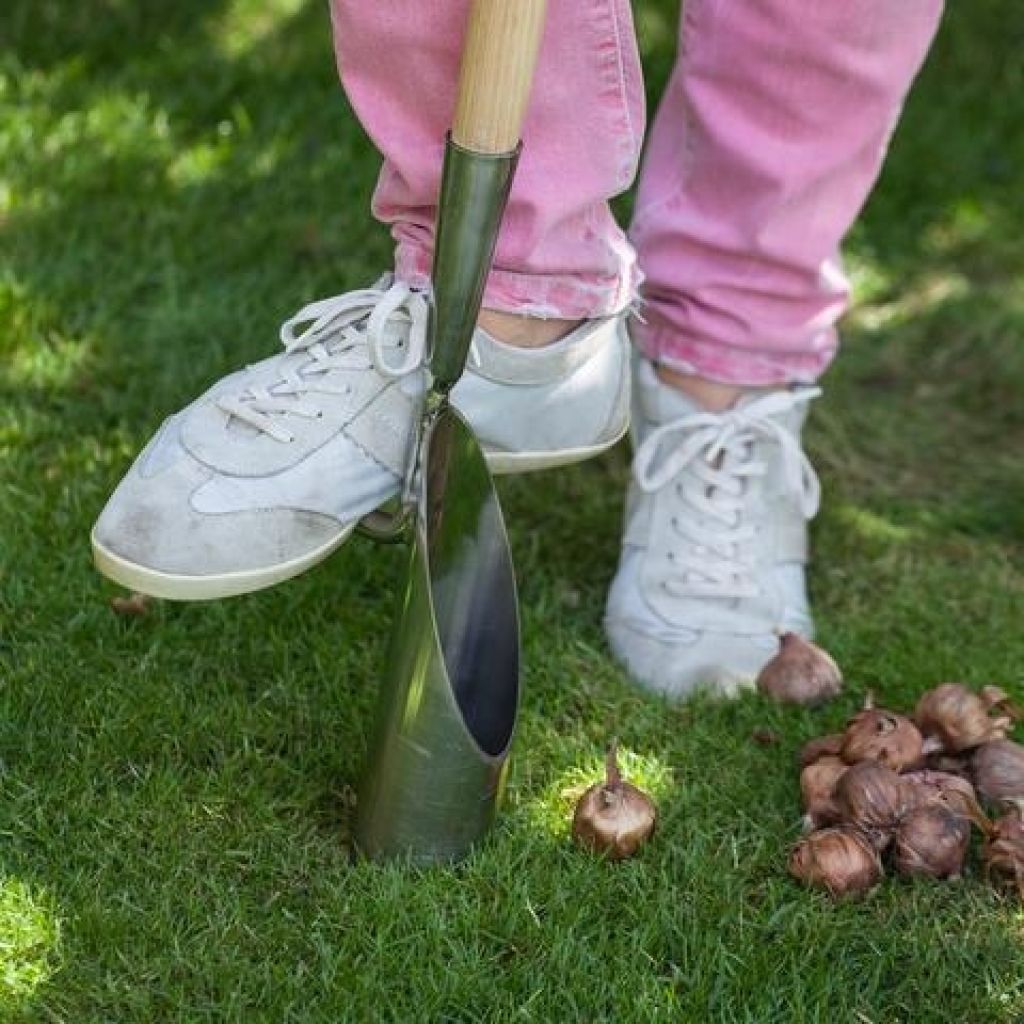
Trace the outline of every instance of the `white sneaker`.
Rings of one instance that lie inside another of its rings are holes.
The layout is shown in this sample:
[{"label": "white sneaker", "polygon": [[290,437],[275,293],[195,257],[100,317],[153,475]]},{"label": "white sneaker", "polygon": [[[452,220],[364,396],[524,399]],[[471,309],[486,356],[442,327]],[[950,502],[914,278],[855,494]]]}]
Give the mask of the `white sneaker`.
[{"label": "white sneaker", "polygon": [[636,681],[647,688],[679,698],[702,686],[727,695],[752,684],[761,667],[777,651],[777,629],[811,635],[812,625],[806,592],[807,522],[816,513],[821,488],[799,441],[809,402],[821,392],[809,387],[751,394],[726,413],[711,413],[658,379],[650,362],[637,356],[634,379],[633,435],[636,448],[620,565],[609,594],[604,625],[612,650]]},{"label": "white sneaker", "polygon": [[628,430],[630,410],[630,346],[624,315],[586,321],[560,341],[535,349],[518,348],[499,342],[478,328],[470,352],[466,371],[452,392],[452,402],[468,419],[482,444],[491,472],[498,474],[527,472],[579,462],[605,451],[623,437]]},{"label": "white sneaker", "polygon": [[[159,597],[184,600],[219,598],[263,588],[297,575],[324,559],[350,535],[361,517],[397,494],[424,389],[428,297],[386,277],[375,286],[309,304],[283,324],[280,333],[285,352],[226,377],[162,425],[111,497],[91,533],[96,567],[121,585]],[[591,321],[549,350],[514,350],[477,331],[472,365],[454,395],[498,470],[532,469],[574,461],[610,447],[628,427],[628,343],[620,317]]]}]

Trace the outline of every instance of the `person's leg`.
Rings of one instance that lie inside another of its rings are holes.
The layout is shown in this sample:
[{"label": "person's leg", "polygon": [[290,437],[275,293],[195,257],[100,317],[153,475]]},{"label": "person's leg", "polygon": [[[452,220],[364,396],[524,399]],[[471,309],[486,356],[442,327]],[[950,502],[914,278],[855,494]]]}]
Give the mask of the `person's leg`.
[{"label": "person's leg", "polygon": [[835,324],[850,294],[837,250],[877,176],[904,97],[929,47],[941,14],[942,0],[825,0],[807,5],[780,0],[722,3],[712,0],[685,0],[678,62],[655,121],[641,179],[632,236],[645,274],[643,320],[633,331],[640,351],[635,378],[634,434],[638,447],[622,561],[611,593],[606,624],[613,647],[635,676],[648,685],[678,694],[703,681],[727,686],[748,681],[774,649],[773,629],[811,630],[803,578],[806,521],[817,506],[817,484],[798,443],[811,385],[827,367],[836,350]]},{"label": "person's leg", "polygon": [[[334,0],[332,11],[339,68],[353,106],[385,157],[373,211],[391,226],[397,243],[396,272],[368,288],[312,303],[286,322],[280,334],[287,352],[225,379],[167,422],[114,493],[92,531],[97,566],[117,582],[151,594],[182,599],[219,597],[272,585],[315,565],[345,540],[361,517],[396,493],[407,459],[424,384],[429,271],[445,133],[450,123],[468,0],[391,0],[379,4]],[[453,400],[472,423],[494,472],[522,471],[578,461],[615,444],[628,422],[628,350],[623,313],[634,297],[636,274],[634,252],[609,212],[608,199],[630,184],[638,155],[644,107],[628,0],[553,0],[525,133],[525,147],[484,304],[489,308]]]},{"label": "person's leg", "polygon": [[834,325],[846,306],[849,290],[839,256],[839,244],[860,210],[878,174],[905,95],[926,54],[940,17],[943,0],[820,0],[806,5],[785,0],[756,0],[738,4],[686,0],[680,35],[680,54],[653,127],[641,177],[632,234],[645,276],[645,322],[634,332],[640,348],[651,359],[672,369],[741,387],[815,381],[837,349]]},{"label": "person's leg", "polygon": [[[524,132],[524,145],[485,297],[486,308],[516,315],[573,320],[621,313],[635,297],[636,273],[634,252],[610,212],[608,199],[632,185],[642,140],[644,117],[643,92],[628,0],[551,0]],[[384,159],[372,207],[375,216],[390,226],[396,242],[396,276],[419,289],[428,285],[444,137],[453,113],[461,40],[470,0],[428,4],[418,0],[395,0],[377,5],[331,0],[338,69],[349,101]]]}]

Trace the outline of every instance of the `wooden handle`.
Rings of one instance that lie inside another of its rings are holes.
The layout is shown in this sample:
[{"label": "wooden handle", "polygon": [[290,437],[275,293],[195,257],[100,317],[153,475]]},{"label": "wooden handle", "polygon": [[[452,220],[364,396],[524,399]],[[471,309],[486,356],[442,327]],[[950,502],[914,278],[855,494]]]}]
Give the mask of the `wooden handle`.
[{"label": "wooden handle", "polygon": [[545,19],[547,0],[472,0],[462,59],[452,138],[462,148],[485,154],[507,153],[515,149],[519,142]]}]

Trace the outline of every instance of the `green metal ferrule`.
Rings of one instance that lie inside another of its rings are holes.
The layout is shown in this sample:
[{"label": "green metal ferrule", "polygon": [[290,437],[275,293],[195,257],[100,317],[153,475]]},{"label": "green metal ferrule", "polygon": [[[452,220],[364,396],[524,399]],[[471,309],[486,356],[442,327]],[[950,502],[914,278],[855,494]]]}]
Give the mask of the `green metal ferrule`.
[{"label": "green metal ferrule", "polygon": [[507,154],[489,155],[475,153],[461,148],[448,137],[446,145],[432,273],[433,299],[430,329],[430,367],[435,391],[447,394],[462,374],[477,321],[485,287],[521,147]]}]

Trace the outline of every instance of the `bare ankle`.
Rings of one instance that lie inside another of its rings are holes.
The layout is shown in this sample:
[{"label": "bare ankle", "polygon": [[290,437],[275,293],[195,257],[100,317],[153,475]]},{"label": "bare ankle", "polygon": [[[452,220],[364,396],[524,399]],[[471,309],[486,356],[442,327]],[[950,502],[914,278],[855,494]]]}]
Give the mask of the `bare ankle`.
[{"label": "bare ankle", "polygon": [[[711,412],[723,412],[733,407],[743,395],[754,389],[723,383],[673,369],[663,365],[657,365],[654,370],[662,382],[692,398],[705,409]],[[759,388],[755,390],[771,390]]]},{"label": "bare ankle", "polygon": [[529,348],[542,347],[553,343],[564,337],[581,324],[582,320],[549,319],[484,309],[478,319],[478,325],[499,341],[516,347]]}]

